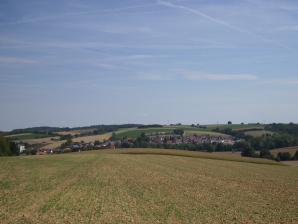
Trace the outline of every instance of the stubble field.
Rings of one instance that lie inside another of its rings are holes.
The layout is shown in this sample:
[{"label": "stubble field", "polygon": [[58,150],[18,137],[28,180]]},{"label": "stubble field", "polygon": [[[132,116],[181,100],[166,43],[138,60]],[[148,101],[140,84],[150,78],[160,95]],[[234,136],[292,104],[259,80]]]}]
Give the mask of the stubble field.
[{"label": "stubble field", "polygon": [[121,154],[117,151],[90,151],[90,152],[45,156],[37,156],[8,158],[0,158],[0,223],[298,223],[298,167],[260,164],[189,157],[168,155],[146,154]]}]

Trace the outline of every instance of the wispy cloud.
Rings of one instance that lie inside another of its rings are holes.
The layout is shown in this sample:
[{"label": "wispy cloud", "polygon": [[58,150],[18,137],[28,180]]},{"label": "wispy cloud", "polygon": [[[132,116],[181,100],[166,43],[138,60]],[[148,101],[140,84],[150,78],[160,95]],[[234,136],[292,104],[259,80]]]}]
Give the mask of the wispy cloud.
[{"label": "wispy cloud", "polygon": [[282,0],[284,1],[276,0],[270,0],[272,1],[264,0],[243,0],[254,5],[260,8],[273,9],[275,9],[283,11],[288,11],[292,12],[294,11],[298,11],[298,6],[296,2],[297,1],[288,1]]},{"label": "wispy cloud", "polygon": [[140,80],[157,81],[170,81],[175,79],[176,78],[172,75],[174,74],[163,74],[156,72],[142,72],[144,73],[139,73],[135,75],[135,79],[136,78]]},{"label": "wispy cloud", "polygon": [[277,28],[277,31],[285,31],[298,32],[298,25],[290,25],[288,26],[284,26]]},{"label": "wispy cloud", "polygon": [[257,76],[248,74],[209,74],[191,73],[185,73],[184,75],[185,79],[190,80],[200,80],[219,81],[248,81],[257,80],[258,78]]},{"label": "wispy cloud", "polygon": [[194,71],[183,71],[175,70],[177,71],[173,71],[162,73],[156,72],[142,73],[137,75],[137,78],[144,80],[161,81],[179,80],[198,81],[254,81],[258,79],[259,78],[255,75],[249,74],[226,74],[210,73],[206,73]]},{"label": "wispy cloud", "polygon": [[163,49],[178,50],[201,49],[229,49],[237,47],[230,44],[228,45],[223,43],[209,42],[203,41],[199,42],[195,41],[190,41],[186,43],[181,42],[175,43],[164,42],[148,44],[140,43],[133,44],[127,43],[121,43],[98,41],[45,41],[41,42],[35,41],[36,42],[19,40],[6,39],[0,38],[0,49],[15,49],[28,48],[32,49],[37,48],[37,49],[44,48],[49,48],[74,49],[91,49],[114,48],[120,48],[143,49]]},{"label": "wispy cloud", "polygon": [[267,84],[282,85],[298,85],[298,79],[270,79],[272,80],[262,81],[261,84]]},{"label": "wispy cloud", "polygon": [[225,27],[231,30],[246,34],[250,36],[258,39],[265,43],[271,44],[288,50],[292,50],[290,48],[285,45],[280,43],[273,40],[268,39],[258,34],[246,29],[233,25],[221,19],[216,18],[205,13],[197,9],[191,8],[183,5],[177,4],[172,3],[172,2],[160,0],[157,0],[157,4],[170,8],[178,9],[194,14],[203,18],[218,25]]},{"label": "wispy cloud", "polygon": [[33,23],[47,21],[65,18],[66,17],[76,16],[94,14],[99,14],[101,15],[113,13],[117,13],[134,9],[143,8],[150,7],[148,6],[152,6],[155,4],[144,4],[142,5],[133,5],[125,7],[116,8],[110,9],[97,10],[83,11],[66,13],[54,15],[45,16],[35,17],[31,17],[24,18],[11,22],[6,22],[0,23],[0,25],[15,25],[20,24]]},{"label": "wispy cloud", "polygon": [[29,59],[24,58],[14,57],[0,56],[0,63],[5,63],[20,64],[32,64],[37,63],[37,61]]},{"label": "wispy cloud", "polygon": [[108,70],[117,68],[115,65],[111,64],[103,63],[99,63],[95,62],[92,64],[96,67],[103,69],[107,69]]},{"label": "wispy cloud", "polygon": [[120,61],[139,60],[143,60],[159,58],[165,58],[172,57],[169,55],[151,54],[132,54],[130,55],[114,56],[110,57],[106,57],[105,60]]},{"label": "wispy cloud", "polygon": [[181,9],[182,10],[187,11],[191,13],[195,14],[208,20],[212,22],[226,27],[235,31],[242,32],[246,32],[244,33],[250,32],[237,27],[230,24],[222,20],[215,18],[204,13],[199,10],[187,7],[182,5],[174,4],[170,2],[159,0],[158,0],[158,4],[171,8]]}]

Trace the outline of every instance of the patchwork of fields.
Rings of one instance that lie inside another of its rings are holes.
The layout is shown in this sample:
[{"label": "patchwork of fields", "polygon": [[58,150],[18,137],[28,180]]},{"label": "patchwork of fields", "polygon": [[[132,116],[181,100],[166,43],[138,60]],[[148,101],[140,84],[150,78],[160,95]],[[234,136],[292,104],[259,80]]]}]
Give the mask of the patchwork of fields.
[{"label": "patchwork of fields", "polygon": [[[11,157],[0,158],[0,223],[298,223],[298,167],[260,164],[209,159],[167,155],[147,154],[121,154],[117,151],[94,151],[46,156]],[[166,151],[175,155],[175,151],[167,150]]]},{"label": "patchwork of fields", "polygon": [[[119,139],[124,138],[122,137],[135,138],[140,137],[142,133],[149,134],[161,134],[159,133],[165,134],[169,134],[173,132],[176,128],[165,127],[163,128],[156,128],[140,129],[136,129],[121,131],[116,132],[116,137]],[[185,130],[185,134],[188,135],[194,134],[201,135],[206,135],[219,136],[224,135],[224,134],[216,132],[201,130],[203,129],[193,128],[180,128],[184,130]]]},{"label": "patchwork of fields", "polygon": [[[233,124],[229,125],[221,124],[216,125],[208,125],[201,127],[195,127],[188,125],[181,125],[177,126],[173,125],[166,125],[162,127],[154,128],[123,128],[115,131],[116,137],[118,139],[122,139],[123,137],[134,138],[132,139],[139,137],[142,133],[149,134],[171,134],[176,129],[181,129],[185,131],[185,135],[193,135],[195,134],[199,136],[201,135],[218,136],[228,136],[224,134],[214,131],[215,128],[222,129],[229,128],[233,130],[244,130],[257,129],[251,133],[254,134],[261,134],[265,132],[262,125],[252,124]],[[40,134],[26,133],[6,136],[13,139],[22,141],[26,143],[44,145],[40,148],[57,148],[61,146],[61,144],[65,143],[65,140],[59,140],[60,137],[66,135],[72,135],[87,134],[89,135],[73,138],[73,142],[80,142],[82,141],[88,143],[96,141],[96,140],[101,141],[108,140],[112,136],[112,132],[101,134],[93,135],[92,132],[96,129],[92,128],[81,128],[83,129],[73,130],[67,131],[55,132],[56,136],[49,136],[45,134]]]}]

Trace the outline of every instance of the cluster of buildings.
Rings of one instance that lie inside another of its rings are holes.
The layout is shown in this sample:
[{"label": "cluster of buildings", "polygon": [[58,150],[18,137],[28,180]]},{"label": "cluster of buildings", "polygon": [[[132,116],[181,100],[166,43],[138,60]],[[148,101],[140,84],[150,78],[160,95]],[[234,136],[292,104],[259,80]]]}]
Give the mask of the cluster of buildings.
[{"label": "cluster of buildings", "polygon": [[194,135],[187,136],[183,138],[184,143],[187,144],[221,144],[230,145],[234,145],[235,141],[232,136],[218,135],[215,136],[211,135]]},{"label": "cluster of buildings", "polygon": [[[233,137],[224,135],[220,136],[216,135],[197,135],[195,134],[191,135],[165,134],[159,133],[161,134],[150,135],[146,135],[145,142],[151,145],[162,145],[164,144],[169,145],[192,144],[217,144],[232,145],[235,143],[235,139]],[[83,142],[77,143],[79,142],[75,142],[68,144],[64,144],[57,148],[53,148],[43,147],[37,149],[36,152],[37,155],[55,154],[59,153],[76,152],[91,150],[107,149],[124,148],[135,147],[137,140],[131,139],[126,138],[126,139],[111,141],[113,140],[109,140],[104,142]],[[20,154],[25,151],[25,146],[19,145]]]},{"label": "cluster of buildings", "polygon": [[173,145],[182,144],[219,144],[232,145],[236,142],[235,141],[232,136],[220,136],[204,135],[200,135],[192,134],[194,135],[184,136],[171,134],[169,135],[161,135],[149,136],[149,143],[152,144],[175,144]]}]

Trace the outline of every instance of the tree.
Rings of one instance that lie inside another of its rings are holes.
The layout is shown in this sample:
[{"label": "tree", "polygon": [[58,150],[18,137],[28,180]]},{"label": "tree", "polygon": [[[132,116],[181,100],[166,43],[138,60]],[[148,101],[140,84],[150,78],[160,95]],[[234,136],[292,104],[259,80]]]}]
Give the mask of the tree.
[{"label": "tree", "polygon": [[19,149],[18,145],[14,142],[10,142],[9,145],[11,154],[17,156],[18,156],[20,152]]},{"label": "tree", "polygon": [[66,135],[62,136],[61,135],[60,140],[66,140],[72,138],[72,135],[68,134]]},{"label": "tree", "polygon": [[277,156],[277,159],[281,161],[286,161],[291,160],[291,154],[288,152],[279,152]]},{"label": "tree", "polygon": [[255,157],[255,150],[253,148],[249,147],[250,148],[244,148],[241,152],[241,156],[246,157]]},{"label": "tree", "polygon": [[69,137],[66,141],[66,142],[68,145],[72,144],[72,139],[70,138]]},{"label": "tree", "polygon": [[115,141],[117,139],[116,134],[117,133],[113,132],[111,137],[111,141]]},{"label": "tree", "polygon": [[298,150],[297,150],[292,159],[294,160],[298,160]]},{"label": "tree", "polygon": [[260,151],[260,157],[263,158],[270,159],[274,159],[274,157],[268,149],[264,149]]},{"label": "tree", "polygon": [[255,151],[248,142],[241,141],[243,142],[238,142],[234,145],[237,150],[237,151],[241,151],[241,156],[250,157],[254,157],[255,155]]},{"label": "tree", "polygon": [[17,143],[16,145],[16,143],[12,141],[13,142],[9,142],[5,137],[1,136],[0,137],[0,156],[15,156],[19,155],[19,148]]},{"label": "tree", "polygon": [[5,137],[1,136],[0,137],[0,156],[10,156],[12,154],[10,150],[10,146],[9,143]]},{"label": "tree", "polygon": [[183,136],[184,132],[184,130],[180,129],[175,129],[173,132],[174,134]]},{"label": "tree", "polygon": [[228,125],[231,125],[233,123],[230,121],[228,121]]},{"label": "tree", "polygon": [[139,144],[145,143],[149,141],[149,139],[143,131],[140,136],[137,138],[135,142]]}]

